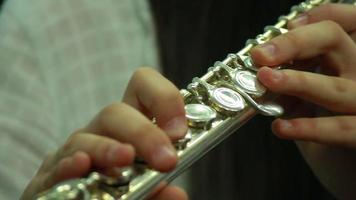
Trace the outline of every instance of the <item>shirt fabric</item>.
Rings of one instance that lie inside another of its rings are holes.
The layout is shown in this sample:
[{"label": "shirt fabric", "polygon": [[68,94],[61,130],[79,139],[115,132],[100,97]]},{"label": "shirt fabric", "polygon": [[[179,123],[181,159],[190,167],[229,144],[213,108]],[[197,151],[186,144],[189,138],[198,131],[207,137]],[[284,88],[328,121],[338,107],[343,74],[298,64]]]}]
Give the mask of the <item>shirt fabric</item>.
[{"label": "shirt fabric", "polygon": [[57,149],[68,137],[73,131],[84,126],[105,106],[115,101],[119,101],[131,75],[136,68],[143,65],[148,66],[158,66],[157,51],[152,20],[146,0],[103,0],[99,1],[89,0],[7,0],[0,15],[0,199],[15,199],[19,198],[25,187],[40,165],[46,154]]}]

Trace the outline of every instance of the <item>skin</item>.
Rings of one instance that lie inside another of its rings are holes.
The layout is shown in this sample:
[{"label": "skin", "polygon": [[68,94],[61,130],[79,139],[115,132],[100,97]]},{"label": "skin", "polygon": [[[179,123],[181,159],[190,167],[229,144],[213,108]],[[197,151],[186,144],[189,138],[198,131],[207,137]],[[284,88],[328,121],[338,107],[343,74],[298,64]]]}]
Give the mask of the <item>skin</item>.
[{"label": "skin", "polygon": [[[85,127],[78,130],[73,133],[63,146],[58,149],[55,153],[48,156],[22,195],[22,199],[31,199],[38,193],[64,180],[83,176],[94,169],[104,170],[109,168],[127,166],[133,163],[135,154],[139,155],[146,160],[149,166],[162,172],[166,172],[174,168],[177,162],[177,156],[171,141],[178,139],[184,136],[187,130],[187,123],[185,117],[184,104],[178,89],[171,83],[156,71],[148,68],[141,68],[134,73],[125,93],[122,102],[113,103],[102,109],[92,121]],[[183,200],[188,199],[187,194],[180,188],[173,186],[167,186],[156,193],[152,199],[158,200],[162,199],[169,200]],[[157,126],[151,122],[152,115],[156,117]]]},{"label": "skin", "polygon": [[[252,55],[255,62],[262,66],[275,66],[294,60],[295,68],[277,71],[267,67],[261,67],[258,73],[259,80],[271,91],[288,96],[280,101],[293,106],[294,112],[291,108],[289,114],[284,119],[276,119],[272,124],[272,130],[279,138],[295,140],[302,154],[315,174],[324,185],[328,189],[339,199],[356,199],[356,193],[356,89],[356,20],[356,6],[329,4],[312,10],[289,23],[290,32],[275,38],[268,42],[252,50]],[[316,70],[314,66],[320,66],[319,73],[307,72]]]},{"label": "skin", "polygon": [[[316,175],[324,185],[340,199],[355,199],[356,195],[356,150],[356,66],[356,21],[356,7],[345,5],[336,5],[330,4],[311,10],[288,24],[291,31],[255,48],[251,52],[254,61],[261,66],[275,66],[294,61],[294,69],[274,70],[269,67],[261,67],[258,73],[258,79],[270,90],[285,97],[279,100],[289,108],[298,108],[289,110],[288,115],[281,119],[276,119],[272,124],[272,130],[278,136],[284,139],[295,140],[302,154]],[[177,164],[177,156],[170,141],[183,137],[187,129],[186,120],[184,116],[184,104],[177,88],[158,73],[148,68],[141,68],[134,74],[128,86],[122,102],[115,103],[106,107],[85,127],[75,132],[59,150],[45,159],[37,174],[32,180],[23,194],[22,199],[29,199],[39,192],[50,187],[63,180],[85,175],[92,169],[103,169],[131,165],[135,154],[142,156],[152,168],[163,172],[171,170]],[[188,199],[186,193],[177,187],[167,186],[154,196],[153,199],[178,200]],[[316,69],[312,66],[320,66],[323,73],[311,73]],[[154,126],[150,120],[155,115],[158,126]],[[320,115],[320,108],[327,109],[327,115]]]}]

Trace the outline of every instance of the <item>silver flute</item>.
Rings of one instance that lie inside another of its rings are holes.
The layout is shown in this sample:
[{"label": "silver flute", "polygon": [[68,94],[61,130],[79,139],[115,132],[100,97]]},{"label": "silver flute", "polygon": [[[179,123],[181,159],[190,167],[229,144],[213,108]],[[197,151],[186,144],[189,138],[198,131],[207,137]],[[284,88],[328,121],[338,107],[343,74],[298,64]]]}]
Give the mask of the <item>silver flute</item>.
[{"label": "silver flute", "polygon": [[281,16],[275,25],[265,27],[265,33],[259,35],[254,39],[247,40],[245,47],[236,54],[229,54],[225,60],[215,63],[213,67],[209,68],[208,72],[200,78],[196,77],[186,89],[180,90],[185,102],[186,116],[188,120],[189,130],[184,138],[174,142],[179,159],[178,164],[172,172],[162,173],[149,168],[143,159],[136,158],[134,164],[128,167],[111,169],[109,173],[92,172],[86,177],[65,181],[39,194],[34,199],[39,200],[139,200],[147,198],[154,190],[167,184],[192,165],[196,161],[234,132],[245,123],[257,114],[269,116],[280,116],[283,112],[283,108],[273,102],[276,96],[268,92],[264,86],[259,83],[256,76],[257,70],[249,54],[250,50],[257,45],[262,44],[279,35],[287,32],[287,23],[301,13],[325,3],[342,3],[355,4],[355,0],[309,0],[292,7],[289,15]]}]

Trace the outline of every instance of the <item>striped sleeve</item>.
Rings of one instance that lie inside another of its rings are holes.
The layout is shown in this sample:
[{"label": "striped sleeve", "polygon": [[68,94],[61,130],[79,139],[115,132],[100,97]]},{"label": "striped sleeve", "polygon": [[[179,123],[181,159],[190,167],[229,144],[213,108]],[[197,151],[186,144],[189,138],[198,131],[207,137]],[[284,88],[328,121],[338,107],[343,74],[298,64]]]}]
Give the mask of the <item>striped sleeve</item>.
[{"label": "striped sleeve", "polygon": [[46,82],[37,63],[36,53],[32,47],[31,42],[26,34],[26,30],[23,30],[21,24],[6,6],[0,16],[0,139],[0,199],[15,199],[20,197],[19,191],[23,191],[28,181],[34,173],[41,161],[41,155],[54,147],[51,128],[55,126],[55,121],[51,111],[51,107],[46,87]]}]

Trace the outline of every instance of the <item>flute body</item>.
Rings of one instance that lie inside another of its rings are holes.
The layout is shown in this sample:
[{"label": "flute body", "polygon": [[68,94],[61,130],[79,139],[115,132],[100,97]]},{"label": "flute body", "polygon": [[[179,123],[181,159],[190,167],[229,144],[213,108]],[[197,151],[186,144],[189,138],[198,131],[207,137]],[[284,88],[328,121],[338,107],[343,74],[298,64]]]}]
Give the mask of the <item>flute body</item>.
[{"label": "flute body", "polygon": [[248,53],[252,48],[288,31],[286,27],[288,22],[293,19],[299,14],[325,3],[344,3],[355,4],[355,0],[309,0],[291,8],[291,12],[285,16],[281,16],[275,25],[265,27],[265,33],[259,35],[254,39],[247,40],[245,47],[236,54],[229,54],[226,59],[221,62],[217,62],[210,68],[206,74],[199,78],[194,78],[191,84],[186,89],[180,90],[185,102],[186,115],[188,120],[189,130],[185,137],[174,143],[179,158],[179,162],[174,170],[167,173],[163,173],[150,169],[141,158],[137,158],[132,166],[113,170],[114,176],[107,176],[94,171],[85,178],[74,179],[60,183],[52,188],[39,194],[34,199],[39,200],[66,199],[85,200],[140,200],[146,198],[159,185],[166,184],[175,178],[227,137],[258,113],[269,116],[280,116],[284,110],[279,106],[273,103],[275,96],[269,93],[258,81],[256,75],[257,69]]}]

